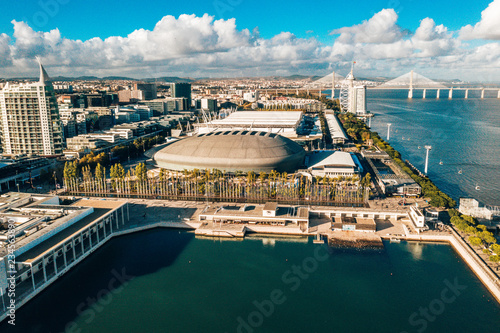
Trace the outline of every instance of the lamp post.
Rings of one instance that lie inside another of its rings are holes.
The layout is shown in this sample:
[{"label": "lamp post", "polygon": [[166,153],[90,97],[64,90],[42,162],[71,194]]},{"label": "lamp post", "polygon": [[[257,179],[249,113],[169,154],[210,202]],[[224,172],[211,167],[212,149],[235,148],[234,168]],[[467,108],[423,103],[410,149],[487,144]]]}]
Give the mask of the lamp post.
[{"label": "lamp post", "polygon": [[425,166],[424,172],[427,176],[428,168],[428,164],[429,152],[432,148],[432,146],[425,146],[426,151],[426,155]]}]

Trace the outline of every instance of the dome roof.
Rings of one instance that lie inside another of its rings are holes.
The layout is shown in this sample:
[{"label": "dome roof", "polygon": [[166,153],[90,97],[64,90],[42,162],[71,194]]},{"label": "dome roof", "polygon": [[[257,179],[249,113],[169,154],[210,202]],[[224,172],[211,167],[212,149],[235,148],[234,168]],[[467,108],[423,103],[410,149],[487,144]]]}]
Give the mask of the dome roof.
[{"label": "dome roof", "polygon": [[217,169],[230,172],[239,171],[269,172],[273,170],[284,172],[294,172],[303,164],[305,152],[301,146],[291,140],[276,134],[266,132],[246,130],[241,131],[221,131],[198,135],[174,142],[156,153],[154,157],[158,166],[171,170],[196,169]]}]

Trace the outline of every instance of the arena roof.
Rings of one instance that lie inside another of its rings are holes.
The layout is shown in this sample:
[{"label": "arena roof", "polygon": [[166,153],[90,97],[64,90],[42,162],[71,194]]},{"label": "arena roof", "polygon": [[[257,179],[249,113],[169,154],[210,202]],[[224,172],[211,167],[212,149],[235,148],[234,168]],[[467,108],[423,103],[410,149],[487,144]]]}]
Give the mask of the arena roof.
[{"label": "arena roof", "polygon": [[295,128],[299,125],[302,118],[302,111],[238,111],[231,114],[223,120],[215,120],[210,123],[214,126],[221,127],[229,126],[230,127],[236,127],[269,128]]},{"label": "arena roof", "polygon": [[202,134],[177,141],[159,151],[154,157],[159,167],[171,170],[214,169],[230,172],[241,171],[270,172],[271,170],[293,172],[302,166],[305,152],[301,146],[290,140],[274,133],[259,131],[245,130],[233,131],[229,130]]}]

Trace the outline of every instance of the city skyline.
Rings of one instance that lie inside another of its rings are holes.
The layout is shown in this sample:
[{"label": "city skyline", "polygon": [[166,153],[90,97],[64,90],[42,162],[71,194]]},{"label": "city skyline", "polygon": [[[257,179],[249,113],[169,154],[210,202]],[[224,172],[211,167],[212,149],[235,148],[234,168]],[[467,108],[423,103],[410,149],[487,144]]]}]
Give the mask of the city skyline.
[{"label": "city skyline", "polygon": [[[333,71],[346,75],[351,61],[357,61],[357,75],[364,77],[395,77],[414,69],[426,76],[438,79],[456,79],[485,82],[497,81],[500,72],[500,1],[479,1],[472,4],[450,2],[376,1],[371,2],[359,1],[355,11],[343,3],[317,2],[313,9],[297,2],[263,4],[256,2],[217,0],[209,3],[160,5],[153,0],[135,11],[130,10],[131,1],[122,2],[120,8],[107,4],[101,6],[106,15],[82,8],[76,20],[74,13],[79,3],[62,0],[38,1],[28,9],[16,3],[11,9],[0,14],[0,78],[30,76],[36,65],[32,58],[39,55],[53,76],[124,76],[138,78],[170,76],[193,77],[241,77],[248,76],[325,75]],[[85,3],[86,7],[95,8],[92,1]],[[152,15],[140,15],[147,10]],[[125,14],[122,7],[129,7]],[[452,10],[445,10],[452,5]]]}]

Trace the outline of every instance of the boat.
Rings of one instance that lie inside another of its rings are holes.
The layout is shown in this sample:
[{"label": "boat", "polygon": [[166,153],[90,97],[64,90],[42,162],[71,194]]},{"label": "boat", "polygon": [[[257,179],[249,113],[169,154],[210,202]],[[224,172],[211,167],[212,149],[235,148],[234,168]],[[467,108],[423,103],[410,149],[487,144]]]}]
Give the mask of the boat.
[{"label": "boat", "polygon": [[402,140],[405,140],[404,136],[403,135]]},{"label": "boat", "polygon": [[421,149],[421,146],[418,146],[418,149]]},{"label": "boat", "polygon": [[480,186],[478,185],[476,185],[475,189],[478,190],[480,190]]},{"label": "boat", "polygon": [[461,168],[458,172],[458,174],[462,174],[462,170]]},{"label": "boat", "polygon": [[401,243],[401,239],[393,237],[391,237],[390,240],[391,243]]},{"label": "boat", "polygon": [[442,159],[439,163],[441,165],[443,165]]}]

